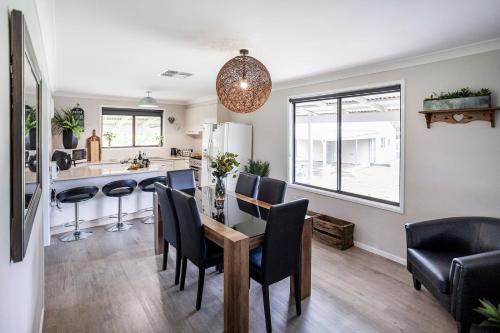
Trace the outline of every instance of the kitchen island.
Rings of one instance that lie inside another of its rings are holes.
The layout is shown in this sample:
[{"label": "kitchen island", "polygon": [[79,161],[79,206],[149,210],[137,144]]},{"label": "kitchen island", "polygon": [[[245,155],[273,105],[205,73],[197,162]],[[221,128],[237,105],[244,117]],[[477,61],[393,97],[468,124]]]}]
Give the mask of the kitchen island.
[{"label": "kitchen island", "polygon": [[[104,185],[113,181],[127,179],[133,179],[138,183],[147,178],[166,175],[167,171],[189,168],[189,157],[170,157],[166,158],[151,159],[150,167],[136,170],[128,170],[129,164],[115,161],[106,161],[94,163],[82,163],[67,170],[59,171],[51,181],[51,188],[57,193],[72,188],[82,186],[96,186],[101,190]],[[84,221],[80,228],[84,228],[112,223],[117,220],[109,217],[117,214],[118,208],[118,198],[104,196],[100,190],[93,199],[79,203],[80,218]],[[128,214],[125,220],[153,214],[149,212],[144,213],[144,209],[152,207],[152,194],[143,192],[138,187],[131,195],[123,197],[123,212]],[[74,222],[74,205],[53,202],[51,210],[51,234],[68,231],[73,228],[67,224]]]}]

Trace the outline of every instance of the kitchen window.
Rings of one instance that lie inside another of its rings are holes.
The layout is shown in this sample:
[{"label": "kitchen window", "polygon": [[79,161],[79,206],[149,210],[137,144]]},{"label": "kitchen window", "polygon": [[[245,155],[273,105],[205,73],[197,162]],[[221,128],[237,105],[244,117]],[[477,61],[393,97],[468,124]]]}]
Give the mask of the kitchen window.
[{"label": "kitchen window", "polygon": [[102,143],[104,148],[133,147],[139,147],[158,146],[163,134],[163,110],[150,110],[136,109],[116,108],[104,107],[102,110],[101,122],[102,126]]},{"label": "kitchen window", "polygon": [[315,192],[324,193],[358,202],[370,202],[377,206],[392,206],[397,211],[401,205],[401,121],[402,117],[401,84],[300,98],[290,98],[292,108],[291,183],[297,187]]}]

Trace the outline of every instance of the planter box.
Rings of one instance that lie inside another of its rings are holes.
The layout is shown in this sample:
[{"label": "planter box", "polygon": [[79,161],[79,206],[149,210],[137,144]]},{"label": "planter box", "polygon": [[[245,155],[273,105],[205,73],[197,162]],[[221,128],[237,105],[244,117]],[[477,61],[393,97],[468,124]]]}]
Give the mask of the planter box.
[{"label": "planter box", "polygon": [[353,246],[353,238],[354,224],[350,222],[325,215],[321,214],[318,215],[308,214],[313,216],[313,236],[314,238],[331,246],[344,250]]},{"label": "planter box", "polygon": [[423,105],[424,111],[439,110],[469,109],[476,108],[489,108],[491,105],[491,96],[475,96],[477,97],[456,98],[452,99],[436,100],[424,100]]}]

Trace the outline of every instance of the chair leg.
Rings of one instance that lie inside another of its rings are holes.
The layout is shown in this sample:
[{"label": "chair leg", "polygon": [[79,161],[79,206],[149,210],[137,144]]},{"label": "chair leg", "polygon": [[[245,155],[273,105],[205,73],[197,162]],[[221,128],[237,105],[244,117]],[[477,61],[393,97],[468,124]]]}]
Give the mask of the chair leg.
[{"label": "chair leg", "polygon": [[262,285],[263,294],[264,310],[265,314],[266,328],[268,333],[272,332],[271,315],[270,309],[269,290],[269,286]]},{"label": "chair leg", "polygon": [[469,333],[472,325],[470,322],[457,322],[457,333]]},{"label": "chair leg", "polygon": [[415,290],[421,290],[421,282],[416,279],[414,275],[412,277],[413,279],[413,283]]},{"label": "chair leg", "polygon": [[204,281],[205,273],[205,269],[202,267],[199,268],[198,286],[197,295],[196,306],[196,310],[200,310],[201,306],[202,299],[203,293]]},{"label": "chair leg", "polygon": [[293,279],[294,277],[294,294],[296,306],[296,312],[299,317],[301,314],[301,274],[299,273],[295,273]]},{"label": "chair leg", "polygon": [[182,257],[181,279],[180,284],[180,289],[181,291],[184,290],[185,282],[186,273],[187,265],[187,259],[186,257]]},{"label": "chair leg", "polygon": [[181,264],[182,257],[180,249],[176,249],[176,258],[175,277],[175,285],[179,284],[179,279],[181,267],[182,263]]},{"label": "chair leg", "polygon": [[168,242],[164,240],[164,248],[163,259],[163,263],[162,270],[166,270],[167,268],[168,254],[169,248],[169,244]]}]

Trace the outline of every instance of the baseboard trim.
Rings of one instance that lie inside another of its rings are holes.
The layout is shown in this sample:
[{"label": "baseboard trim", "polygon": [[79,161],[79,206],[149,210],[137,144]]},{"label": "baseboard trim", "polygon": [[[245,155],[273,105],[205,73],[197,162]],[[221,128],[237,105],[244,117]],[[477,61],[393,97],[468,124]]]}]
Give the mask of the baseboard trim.
[{"label": "baseboard trim", "polygon": [[42,333],[43,331],[44,315],[44,307],[42,307],[41,313],[40,324],[39,329],[39,333]]},{"label": "baseboard trim", "polygon": [[354,241],[354,245],[359,248],[375,254],[383,257],[398,263],[402,265],[406,265],[406,259],[392,254],[387,252],[357,241]]}]

